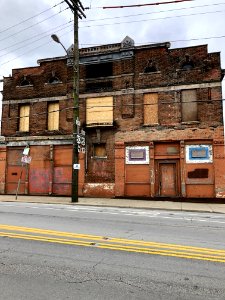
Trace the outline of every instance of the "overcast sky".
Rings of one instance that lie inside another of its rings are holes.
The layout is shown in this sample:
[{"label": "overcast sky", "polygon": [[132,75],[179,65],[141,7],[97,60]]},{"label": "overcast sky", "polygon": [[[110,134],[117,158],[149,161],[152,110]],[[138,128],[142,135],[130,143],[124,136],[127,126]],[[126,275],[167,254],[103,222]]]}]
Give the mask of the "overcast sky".
[{"label": "overcast sky", "polygon": [[[183,47],[201,44],[208,44],[208,52],[221,52],[222,67],[225,68],[225,20],[224,16],[225,10],[225,0],[195,0],[172,4],[164,4],[131,8],[103,9],[104,6],[121,6],[151,3],[164,3],[172,0],[82,0],[83,6],[90,8],[85,11],[86,19],[79,21],[79,41],[80,47],[86,47],[96,45],[121,42],[126,35],[134,39],[136,45],[160,42],[171,42],[171,48]],[[37,65],[37,60],[48,57],[60,56],[65,54],[62,47],[51,40],[51,34],[56,33],[67,49],[73,42],[73,16],[64,1],[56,0],[1,0],[0,9],[1,14],[0,23],[0,79],[11,74],[13,68],[19,68]]]}]

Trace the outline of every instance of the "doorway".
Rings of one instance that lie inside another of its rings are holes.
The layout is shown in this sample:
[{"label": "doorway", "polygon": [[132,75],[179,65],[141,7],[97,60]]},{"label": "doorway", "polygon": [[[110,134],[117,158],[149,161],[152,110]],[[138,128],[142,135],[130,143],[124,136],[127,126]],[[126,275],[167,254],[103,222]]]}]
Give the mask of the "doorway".
[{"label": "doorway", "polygon": [[169,160],[165,161],[159,161],[157,162],[156,175],[156,194],[161,197],[175,197],[179,196],[179,173],[178,171],[179,163],[178,161],[170,160],[172,161]]}]

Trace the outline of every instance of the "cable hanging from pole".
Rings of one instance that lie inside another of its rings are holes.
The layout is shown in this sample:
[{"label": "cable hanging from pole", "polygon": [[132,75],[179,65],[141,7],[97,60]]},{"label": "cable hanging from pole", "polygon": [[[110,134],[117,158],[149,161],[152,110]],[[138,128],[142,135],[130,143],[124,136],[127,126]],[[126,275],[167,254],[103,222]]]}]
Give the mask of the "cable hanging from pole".
[{"label": "cable hanging from pole", "polygon": [[73,13],[76,12],[79,18],[82,19],[82,17],[86,18],[86,15],[84,13],[84,8],[82,4],[79,0],[64,0],[72,11]]},{"label": "cable hanging from pole", "polygon": [[195,1],[193,0],[174,0],[174,1],[158,2],[154,3],[138,4],[131,5],[119,6],[112,6],[102,7],[104,9],[123,8],[139,7],[146,6],[160,5],[165,4],[173,4],[182,2],[186,2]]}]

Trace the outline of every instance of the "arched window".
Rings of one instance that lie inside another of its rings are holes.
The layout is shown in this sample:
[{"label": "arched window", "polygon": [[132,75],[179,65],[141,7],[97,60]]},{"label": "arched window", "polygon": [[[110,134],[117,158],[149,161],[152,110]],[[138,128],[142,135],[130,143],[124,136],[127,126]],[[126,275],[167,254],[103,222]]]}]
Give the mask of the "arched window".
[{"label": "arched window", "polygon": [[58,83],[61,81],[57,78],[59,77],[53,76],[55,77],[51,77],[49,80],[50,85],[51,84]]},{"label": "arched window", "polygon": [[20,83],[20,86],[26,86],[31,85],[30,82],[26,77],[25,75]]},{"label": "arched window", "polygon": [[190,70],[194,68],[194,64],[192,60],[191,60],[189,55],[185,55],[185,60],[182,65],[182,69],[185,70]]},{"label": "arched window", "polygon": [[49,80],[48,82],[49,84],[53,84],[60,83],[61,82],[57,76],[56,76],[54,71],[52,71],[52,75]]}]

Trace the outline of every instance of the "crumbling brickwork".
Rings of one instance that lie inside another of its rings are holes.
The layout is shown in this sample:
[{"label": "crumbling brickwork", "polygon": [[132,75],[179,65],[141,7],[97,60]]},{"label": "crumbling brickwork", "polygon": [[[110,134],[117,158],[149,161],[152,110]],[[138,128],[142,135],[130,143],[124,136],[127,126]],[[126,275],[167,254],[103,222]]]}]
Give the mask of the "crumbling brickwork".
[{"label": "crumbling brickwork", "polygon": [[[131,174],[135,174],[134,167],[126,167],[125,156],[126,146],[133,146],[150,147],[150,159],[148,171],[151,176],[151,182],[137,183],[137,187],[143,185],[143,190],[151,196],[160,196],[160,184],[157,180],[164,182],[157,174],[164,162],[169,161],[168,170],[176,167],[176,196],[188,197],[190,187],[186,178],[185,145],[214,145],[214,139],[223,141],[222,98],[221,83],[224,73],[220,66],[220,53],[208,53],[207,45],[203,45],[183,48],[171,49],[169,43],[163,43],[151,45],[135,46],[132,40],[128,39],[128,44],[121,43],[96,47],[80,49],[79,95],[79,111],[81,126],[86,132],[86,156],[82,163],[79,188],[80,194],[100,196],[132,196],[133,191],[131,182],[126,182],[126,175],[131,179]],[[73,100],[73,67],[67,65],[67,57],[42,59],[37,67],[14,69],[11,77],[4,78],[2,122],[2,134],[12,142],[18,143],[22,141],[34,142],[37,136],[44,145],[50,136],[58,146],[62,140],[67,139],[67,143],[72,143],[74,105]],[[104,104],[98,107],[99,116],[94,125],[86,123],[88,112],[86,104],[88,100],[94,98],[104,102],[104,97],[113,97],[113,106],[103,110]],[[48,105],[52,102],[59,102],[59,118],[57,130],[48,131]],[[22,104],[30,104],[29,123],[29,132],[23,132],[19,130],[19,112]],[[154,150],[158,142],[170,149],[174,148],[169,143],[175,143],[179,150],[176,156],[169,156],[155,157]],[[216,188],[210,181],[207,194],[198,194],[203,197],[209,196],[224,195],[220,192],[215,193]],[[113,109],[113,117],[110,121],[110,109]],[[216,180],[220,190],[222,189],[220,180]],[[221,169],[216,167],[220,172],[217,178],[222,178]],[[145,95],[148,95],[149,102],[144,102]],[[148,114],[153,114],[155,118],[148,118]],[[197,181],[193,189],[198,190]],[[190,170],[191,175],[199,172]],[[106,117],[107,124],[102,121]],[[136,188],[135,195],[140,191]],[[196,194],[190,192],[191,197]],[[123,182],[117,178],[123,178]],[[147,183],[151,186],[146,188]]]}]

